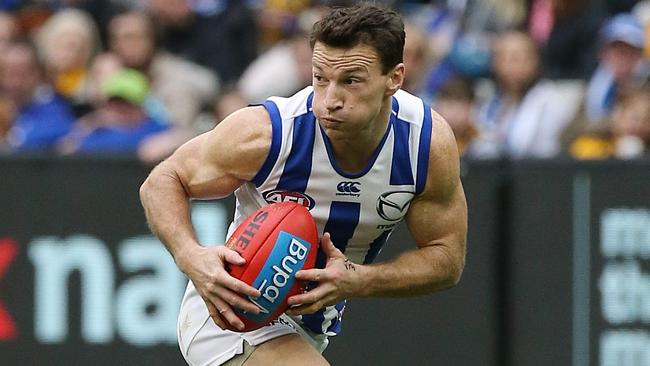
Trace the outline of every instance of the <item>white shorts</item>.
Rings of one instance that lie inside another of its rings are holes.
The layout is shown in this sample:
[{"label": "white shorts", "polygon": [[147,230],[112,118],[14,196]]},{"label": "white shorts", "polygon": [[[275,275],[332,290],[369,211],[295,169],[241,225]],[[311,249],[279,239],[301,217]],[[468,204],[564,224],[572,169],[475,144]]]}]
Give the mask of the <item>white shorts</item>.
[{"label": "white shorts", "polygon": [[319,352],[323,352],[329,342],[327,336],[322,334],[317,334],[300,326],[298,322],[285,314],[268,325],[250,332],[241,333],[220,329],[211,319],[205,304],[190,281],[187,287],[180,309],[177,331],[180,350],[187,363],[192,366],[207,366],[220,365],[244,351],[244,340],[252,346],[256,346],[269,340],[288,334],[299,334],[311,343]]}]

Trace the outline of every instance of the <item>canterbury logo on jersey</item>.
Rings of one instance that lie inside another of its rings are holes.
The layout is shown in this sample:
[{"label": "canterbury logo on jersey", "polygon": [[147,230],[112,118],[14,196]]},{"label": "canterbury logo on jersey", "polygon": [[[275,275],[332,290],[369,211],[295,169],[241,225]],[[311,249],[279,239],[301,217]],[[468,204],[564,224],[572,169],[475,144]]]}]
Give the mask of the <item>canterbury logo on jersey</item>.
[{"label": "canterbury logo on jersey", "polygon": [[361,183],[359,182],[344,181],[337,184],[337,191],[336,196],[352,196],[359,197],[361,192],[360,187]]}]

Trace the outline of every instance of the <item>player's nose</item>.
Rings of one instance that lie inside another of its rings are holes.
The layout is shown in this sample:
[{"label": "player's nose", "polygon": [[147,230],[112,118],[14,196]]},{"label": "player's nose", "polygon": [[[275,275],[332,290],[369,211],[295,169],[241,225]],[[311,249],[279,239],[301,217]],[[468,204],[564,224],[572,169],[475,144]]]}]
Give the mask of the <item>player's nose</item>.
[{"label": "player's nose", "polygon": [[328,111],[332,111],[343,108],[343,100],[339,88],[333,83],[326,88],[324,102],[325,107]]}]

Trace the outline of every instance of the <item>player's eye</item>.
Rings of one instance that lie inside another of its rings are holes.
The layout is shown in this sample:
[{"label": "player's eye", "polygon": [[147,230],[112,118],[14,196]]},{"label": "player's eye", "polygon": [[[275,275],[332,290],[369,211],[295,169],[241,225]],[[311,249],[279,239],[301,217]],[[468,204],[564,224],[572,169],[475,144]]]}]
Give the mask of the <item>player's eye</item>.
[{"label": "player's eye", "polygon": [[361,81],[357,78],[348,78],[343,82],[348,85],[356,84],[357,83]]}]

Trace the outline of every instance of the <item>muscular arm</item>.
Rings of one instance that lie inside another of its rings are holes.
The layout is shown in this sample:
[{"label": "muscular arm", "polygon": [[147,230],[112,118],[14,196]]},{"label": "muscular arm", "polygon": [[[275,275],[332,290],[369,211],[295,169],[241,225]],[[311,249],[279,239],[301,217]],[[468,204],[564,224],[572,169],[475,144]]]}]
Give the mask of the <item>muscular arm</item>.
[{"label": "muscular arm", "polygon": [[189,202],[190,198],[204,199],[225,197],[246,181],[252,179],[262,165],[268,153],[271,137],[271,126],[268,114],[261,106],[241,110],[228,117],[213,130],[191,140],[182,146],[170,157],[155,168],[140,188],[140,195],[149,225],[171,253],[178,266],[195,284],[214,318],[217,314],[216,307],[224,308],[230,304],[254,311],[258,308],[244,300],[239,294],[258,296],[258,291],[231,277],[224,275],[223,266],[217,266],[219,262],[241,263],[243,259],[225,247],[203,247],[199,245],[191,223]]},{"label": "muscular arm", "polygon": [[289,300],[290,305],[304,304],[289,311],[293,314],[305,314],[313,312],[324,306],[333,304],[345,298],[362,297],[400,297],[411,296],[433,292],[454,286],[459,280],[464,266],[467,223],[467,207],[459,173],[459,157],[456,143],[450,128],[442,118],[434,112],[428,175],[424,191],[412,201],[406,219],[408,227],[418,247],[405,252],[393,260],[370,265],[362,265],[349,262],[341,252],[333,246],[328,235],[323,236],[322,247],[329,260],[325,270],[313,270],[298,272],[297,278],[321,282],[317,288],[305,294],[298,295]]},{"label": "muscular arm", "polygon": [[467,223],[467,207],[459,173],[459,156],[453,135],[447,123],[433,111],[433,129],[427,182],[424,191],[412,201],[405,220],[418,248],[405,252],[394,260],[359,268],[360,273],[363,277],[363,285],[358,296],[408,296],[429,293],[454,286],[460,278],[464,266]]},{"label": "muscular arm", "polygon": [[190,221],[189,198],[208,199],[228,196],[245,181],[252,179],[261,166],[268,152],[271,135],[271,128],[268,115],[262,107],[244,109],[228,117],[214,129],[191,140],[182,146],[169,158],[161,163],[153,170],[140,189],[140,196],[151,229],[164,243],[177,262],[181,270],[185,271],[183,260],[187,254],[199,246]]}]

